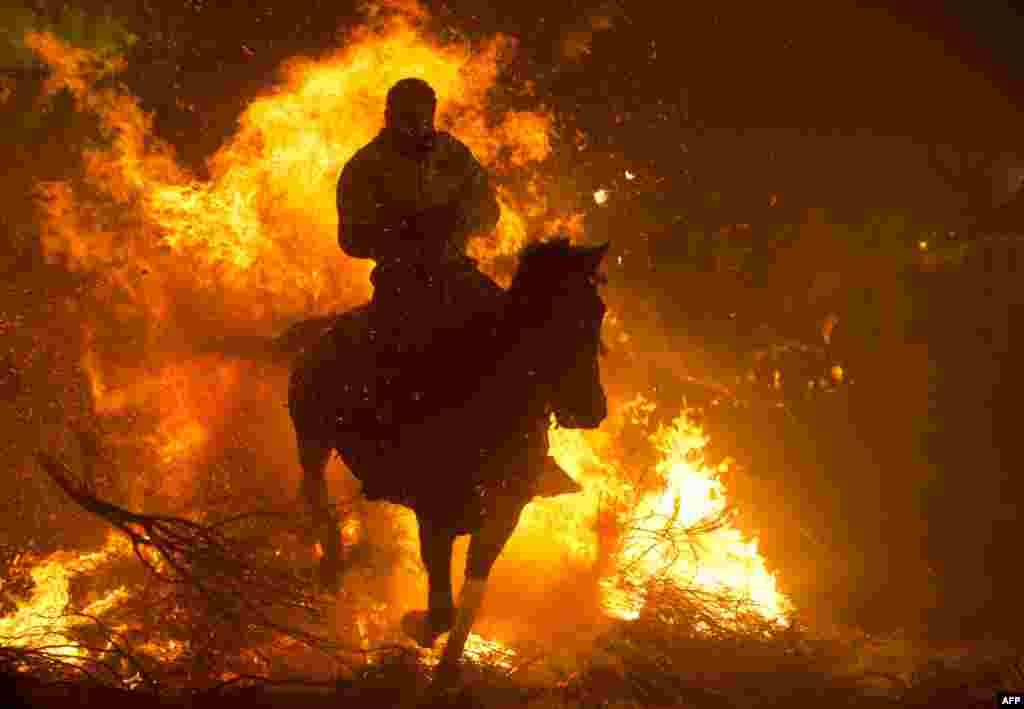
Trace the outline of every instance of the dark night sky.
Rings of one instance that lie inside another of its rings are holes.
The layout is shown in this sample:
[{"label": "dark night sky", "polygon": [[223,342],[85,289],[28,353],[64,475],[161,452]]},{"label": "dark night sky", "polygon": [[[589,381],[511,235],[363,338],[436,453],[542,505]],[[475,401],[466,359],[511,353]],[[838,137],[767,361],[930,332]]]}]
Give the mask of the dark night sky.
[{"label": "dark night sky", "polygon": [[[924,146],[936,143],[1005,156],[990,169],[993,203],[1004,201],[1024,168],[1024,143],[1020,129],[1024,97],[1024,59],[1015,44],[1024,34],[1024,20],[1009,7],[995,2],[867,5],[848,2],[811,3],[805,2],[681,4],[667,14],[664,3],[625,4],[589,2],[491,7],[469,0],[451,0],[443,5],[459,25],[520,36],[524,53],[531,56],[533,77],[553,96],[558,109],[576,112],[580,124],[619,153],[619,160],[596,159],[588,173],[601,177],[651,161],[650,170],[665,177],[687,170],[699,177],[707,191],[722,191],[735,209],[776,192],[804,206],[823,206],[844,218],[896,212],[940,223],[960,224],[976,208],[933,174]],[[595,26],[587,52],[574,61],[565,59],[565,39]],[[622,112],[627,120],[616,124],[614,116]]]},{"label": "dark night sky", "polygon": [[[1019,107],[1024,99],[1024,57],[1017,46],[1024,31],[1024,17],[1003,3],[853,3],[846,0],[818,3],[786,1],[761,4],[743,2],[685,3],[668,13],[662,3],[574,2],[540,8],[524,2],[508,8],[483,7],[473,0],[450,0],[444,4],[463,22],[477,17],[482,28],[519,34],[528,48],[543,53],[542,43],[585,21],[590,12],[612,17],[610,34],[621,47],[620,67],[638,75],[637,51],[646,39],[657,43],[660,57],[648,64],[646,71],[663,74],[667,84],[687,84],[689,92],[707,100],[705,107],[716,119],[732,116],[732,124],[837,127],[876,127],[886,133],[901,125],[900,114],[943,107],[959,115],[953,104],[982,100],[977,109],[990,108],[1001,92]],[[863,119],[889,103],[891,121]],[[887,103],[873,106],[864,102],[870,97]],[[674,92],[666,85],[666,99]]]},{"label": "dark night sky", "polygon": [[1024,102],[1024,55],[1021,51],[1021,39],[1024,35],[1024,9],[1013,4],[993,0],[986,2],[935,3],[942,9],[927,13],[903,11],[913,24],[944,39],[952,53],[977,72],[984,75],[1019,108]]}]

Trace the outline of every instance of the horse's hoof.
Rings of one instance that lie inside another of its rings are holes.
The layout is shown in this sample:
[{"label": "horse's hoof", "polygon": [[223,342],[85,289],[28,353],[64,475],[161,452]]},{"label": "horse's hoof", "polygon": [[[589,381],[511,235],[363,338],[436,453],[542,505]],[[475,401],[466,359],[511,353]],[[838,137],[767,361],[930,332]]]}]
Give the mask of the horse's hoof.
[{"label": "horse's hoof", "polygon": [[406,613],[401,620],[401,626],[404,633],[411,638],[421,647],[429,649],[433,647],[440,635],[448,631],[450,627],[441,628],[431,622],[428,612],[423,610],[414,610]]}]

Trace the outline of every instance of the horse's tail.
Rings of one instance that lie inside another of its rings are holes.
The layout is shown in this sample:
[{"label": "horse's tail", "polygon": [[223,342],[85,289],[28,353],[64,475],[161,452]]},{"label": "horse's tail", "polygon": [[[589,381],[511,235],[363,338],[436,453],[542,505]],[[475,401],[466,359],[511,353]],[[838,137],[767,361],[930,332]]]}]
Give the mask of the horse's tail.
[{"label": "horse's tail", "polygon": [[225,357],[274,364],[287,367],[294,363],[301,352],[310,350],[338,319],[338,315],[330,315],[301,321],[291,326],[283,333],[275,337],[248,335],[228,335],[210,338],[199,342],[196,347],[200,352],[220,355]]},{"label": "horse's tail", "polygon": [[292,361],[302,352],[310,350],[331,328],[339,319],[339,314],[325,316],[303,320],[291,326],[284,332],[272,340],[271,347],[277,358]]},{"label": "horse's tail", "polygon": [[278,360],[290,364],[288,407],[295,426],[312,434],[322,434],[333,430],[334,411],[341,402],[331,400],[338,395],[338,373],[336,369],[340,348],[348,349],[347,359],[351,362],[361,345],[365,343],[368,326],[369,305],[363,305],[342,313],[306,320],[295,324],[273,341],[272,348]]},{"label": "horse's tail", "polygon": [[314,436],[324,435],[329,417],[330,394],[333,390],[331,365],[335,362],[331,354],[332,346],[317,346],[338,317],[299,322],[274,341],[279,362],[288,362],[290,370],[288,382],[287,403],[291,418],[298,434]]},{"label": "horse's tail", "polygon": [[216,354],[227,358],[277,364],[285,366],[291,362],[293,356],[277,347],[275,338],[259,336],[237,335],[228,335],[208,339],[198,342],[195,348],[202,354]]}]

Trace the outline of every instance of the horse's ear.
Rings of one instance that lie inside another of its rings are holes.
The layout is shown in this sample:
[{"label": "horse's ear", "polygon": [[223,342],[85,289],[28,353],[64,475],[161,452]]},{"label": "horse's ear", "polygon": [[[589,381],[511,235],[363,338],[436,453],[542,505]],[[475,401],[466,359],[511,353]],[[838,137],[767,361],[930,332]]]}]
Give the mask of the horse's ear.
[{"label": "horse's ear", "polygon": [[596,247],[590,248],[585,248],[582,253],[585,272],[589,274],[596,273],[599,268],[609,249],[610,245],[610,241]]}]

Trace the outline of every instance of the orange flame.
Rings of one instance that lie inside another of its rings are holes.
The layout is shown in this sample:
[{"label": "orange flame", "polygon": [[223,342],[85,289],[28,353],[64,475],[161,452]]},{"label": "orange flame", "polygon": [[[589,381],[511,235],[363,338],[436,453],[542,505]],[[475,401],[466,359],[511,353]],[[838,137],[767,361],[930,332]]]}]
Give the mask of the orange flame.
[{"label": "orange flame", "polygon": [[[646,580],[657,575],[667,575],[685,586],[711,591],[727,591],[751,601],[768,620],[784,621],[789,602],[777,589],[775,576],[767,570],[764,560],[757,551],[757,540],[746,540],[742,533],[729,524],[703,533],[694,541],[700,547],[697,556],[675,556],[671,538],[672,529],[682,530],[715,518],[726,510],[726,492],[715,471],[704,465],[700,452],[708,441],[701,429],[688,421],[685,414],[676,418],[670,426],[660,428],[651,438],[663,456],[657,465],[657,471],[665,481],[664,490],[641,499],[635,514],[636,523],[633,533],[627,538],[619,558],[621,577],[630,581],[632,587],[641,587]],[[660,533],[668,537],[663,543],[652,545],[650,540]],[[633,608],[618,608],[620,614],[626,616],[636,612],[635,604]]]},{"label": "orange flame", "polygon": [[[87,652],[70,639],[69,633],[84,620],[66,614],[70,603],[69,582],[72,575],[94,570],[114,557],[126,555],[131,552],[131,544],[125,536],[112,533],[101,550],[89,553],[57,552],[35,563],[30,572],[35,585],[30,599],[20,604],[13,613],[0,619],[0,640],[6,646],[29,649],[45,649],[52,654],[73,659],[87,657]],[[81,611],[92,616],[100,616],[128,598],[131,593],[123,586],[109,590]]]},{"label": "orange flame", "polygon": [[[553,430],[551,455],[584,486],[583,494],[533,502],[523,513],[524,536],[543,530],[557,535],[562,545],[584,559],[595,561],[605,574],[602,584],[604,607],[613,617],[636,618],[645,601],[639,591],[649,579],[665,575],[688,587],[712,591],[727,591],[749,600],[767,619],[783,622],[790,607],[757,549],[757,540],[749,540],[730,523],[698,536],[699,556],[678,555],[680,537],[687,529],[718,516],[726,510],[726,491],[716,472],[704,465],[701,452],[707,442],[706,436],[682,414],[669,425],[660,427],[649,439],[659,456],[654,472],[662,483],[657,489],[639,489],[622,467],[630,465],[614,451],[619,432],[626,425],[644,423],[656,405],[640,397],[624,404],[600,432]],[[606,500],[620,503],[603,526],[593,515]],[[610,534],[613,548],[602,550],[602,533]],[[612,564],[601,563],[600,554],[614,553]]]}]

